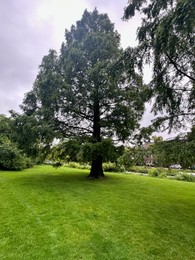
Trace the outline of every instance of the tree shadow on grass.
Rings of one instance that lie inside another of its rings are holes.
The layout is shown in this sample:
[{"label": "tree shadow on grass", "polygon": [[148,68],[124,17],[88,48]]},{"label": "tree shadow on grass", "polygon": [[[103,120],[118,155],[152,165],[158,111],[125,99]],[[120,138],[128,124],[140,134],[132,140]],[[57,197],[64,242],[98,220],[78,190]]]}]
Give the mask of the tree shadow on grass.
[{"label": "tree shadow on grass", "polygon": [[74,171],[66,169],[65,170],[65,171],[60,170],[60,171],[56,170],[52,171],[47,171],[39,173],[30,173],[32,172],[21,174],[14,178],[12,181],[15,185],[17,182],[17,186],[21,186],[25,189],[33,190],[31,189],[46,191],[54,191],[58,190],[65,191],[81,190],[94,190],[94,186],[100,186],[98,187],[104,186],[104,183],[108,181],[115,182],[115,177],[113,176],[106,177],[102,179],[94,180],[87,178],[89,172],[87,171],[74,170]]}]

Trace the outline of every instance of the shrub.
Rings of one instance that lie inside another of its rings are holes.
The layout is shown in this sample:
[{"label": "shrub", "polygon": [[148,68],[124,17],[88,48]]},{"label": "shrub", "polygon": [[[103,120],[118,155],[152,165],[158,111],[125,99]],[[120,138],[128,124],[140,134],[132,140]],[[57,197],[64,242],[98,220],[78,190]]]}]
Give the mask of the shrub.
[{"label": "shrub", "polygon": [[191,182],[195,182],[195,176],[191,175],[193,174],[183,173],[179,173],[181,174],[176,175],[176,179],[179,180],[181,180]]},{"label": "shrub", "polygon": [[57,169],[58,168],[62,166],[64,164],[61,162],[56,162],[52,164],[53,167]]},{"label": "shrub", "polygon": [[159,172],[158,169],[154,168],[150,168],[152,169],[149,169],[148,173],[150,176],[155,177],[159,176]]},{"label": "shrub", "polygon": [[66,163],[65,166],[72,168],[85,169],[90,169],[90,165],[86,164],[82,164],[75,162],[68,162],[70,163]]},{"label": "shrub", "polygon": [[138,170],[140,171],[139,172],[144,174],[148,174],[148,169],[142,168]]},{"label": "shrub", "polygon": [[182,181],[183,179],[183,178],[182,174],[177,174],[176,176],[175,174],[175,179],[178,180]]},{"label": "shrub", "polygon": [[9,140],[5,140],[4,143],[1,139],[2,142],[0,144],[0,169],[7,170],[17,170],[15,171],[21,170],[25,168],[28,168],[32,166],[32,164],[29,158],[28,158],[19,150],[17,148],[15,144],[10,142]]},{"label": "shrub", "polygon": [[164,173],[166,174],[167,170],[166,169],[162,167],[158,167],[159,174]]},{"label": "shrub", "polygon": [[134,172],[147,174],[148,173],[148,169],[142,166],[133,166],[128,169],[130,172]]},{"label": "shrub", "polygon": [[[103,170],[109,172],[114,172],[125,171],[123,170],[125,169],[121,168],[114,163],[109,162],[107,163],[103,163]],[[70,163],[66,163],[65,166],[72,168],[84,169],[88,169],[88,170],[92,167],[88,164],[82,164],[75,162],[68,162]]]},{"label": "shrub", "polygon": [[128,171],[133,172],[137,172],[137,169],[136,168],[132,166],[132,167],[129,168]]},{"label": "shrub", "polygon": [[83,164],[79,164],[79,168],[82,169],[90,169],[92,167],[88,164],[84,163]]},{"label": "shrub", "polygon": [[[120,171],[119,165],[118,167],[116,164],[117,163],[106,162],[108,163],[103,163],[103,170],[109,172],[116,172]],[[122,172],[122,169],[121,170]]]},{"label": "shrub", "polygon": [[66,164],[68,167],[73,168],[79,168],[80,166],[80,164],[76,162],[70,162]]},{"label": "shrub", "polygon": [[160,173],[159,171],[159,177],[162,178],[166,178],[167,177],[167,173],[166,172],[162,172]]},{"label": "shrub", "polygon": [[23,156],[23,159],[25,164],[25,168],[29,168],[33,167],[33,163],[31,159],[25,156]]},{"label": "shrub", "polygon": [[167,175],[170,176],[177,176],[178,175],[178,171],[174,169],[170,169],[170,167],[167,171]]}]

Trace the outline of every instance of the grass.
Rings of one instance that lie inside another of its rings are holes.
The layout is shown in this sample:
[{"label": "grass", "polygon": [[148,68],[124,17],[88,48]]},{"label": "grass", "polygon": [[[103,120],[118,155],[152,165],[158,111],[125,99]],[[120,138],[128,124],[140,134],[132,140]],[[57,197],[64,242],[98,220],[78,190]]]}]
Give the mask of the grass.
[{"label": "grass", "polygon": [[68,168],[63,167],[57,170],[50,166],[38,166],[21,172],[0,172],[0,260],[7,260],[12,259],[16,260],[53,259],[93,259],[102,260],[106,259],[117,260],[133,259],[144,260],[170,259],[181,260],[195,259],[195,184],[165,179],[160,179],[131,175],[109,173],[105,179],[99,180],[90,180],[86,178],[88,171]]}]

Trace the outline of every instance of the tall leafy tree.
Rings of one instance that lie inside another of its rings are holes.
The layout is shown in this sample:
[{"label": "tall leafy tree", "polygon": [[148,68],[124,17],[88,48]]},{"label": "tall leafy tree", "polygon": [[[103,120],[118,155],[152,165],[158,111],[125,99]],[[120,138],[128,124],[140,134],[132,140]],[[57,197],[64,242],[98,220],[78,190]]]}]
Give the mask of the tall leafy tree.
[{"label": "tall leafy tree", "polygon": [[134,71],[134,68],[126,70],[126,67],[122,59],[123,51],[120,47],[120,37],[106,14],[99,14],[96,9],[92,12],[85,11],[81,20],[71,27],[71,29],[65,31],[65,42],[62,44],[59,57],[55,50],[50,50],[49,54],[44,57],[32,91],[26,94],[22,108],[27,115],[34,116],[42,123],[46,122],[53,131],[53,137],[63,138],[64,137],[69,138],[80,137],[84,143],[87,139],[93,146],[92,166],[89,177],[98,178],[104,176],[102,168],[103,154],[102,155],[104,140],[107,138],[123,141],[127,140],[132,133],[139,125],[138,121],[140,120],[144,111],[144,95],[145,87],[142,82],[142,78]]},{"label": "tall leafy tree", "polygon": [[[142,23],[137,32],[137,37],[139,42],[138,47],[134,50],[135,64],[142,70],[145,63],[149,64],[153,63],[153,77],[150,83],[151,93],[155,100],[153,110],[157,115],[158,111],[167,116],[160,116],[156,121],[156,126],[163,125],[164,122],[168,122],[168,126],[171,130],[172,127],[178,128],[183,125],[188,121],[194,120],[195,110],[195,0],[130,0],[128,5],[125,9],[124,18],[129,19],[135,15],[136,11],[140,13],[142,18]],[[127,59],[129,51],[127,49],[126,55]],[[130,61],[132,57],[132,51],[131,50]]]}]

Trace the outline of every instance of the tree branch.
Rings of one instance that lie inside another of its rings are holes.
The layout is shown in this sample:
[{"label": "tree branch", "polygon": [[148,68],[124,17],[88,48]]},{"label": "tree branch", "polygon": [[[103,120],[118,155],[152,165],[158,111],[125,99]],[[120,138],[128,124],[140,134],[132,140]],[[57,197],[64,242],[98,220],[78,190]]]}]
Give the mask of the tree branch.
[{"label": "tree branch", "polygon": [[178,72],[185,76],[189,78],[190,80],[195,81],[195,78],[194,78],[186,73],[180,69],[176,63],[170,56],[167,52],[166,54],[167,56],[172,65],[173,65]]}]

